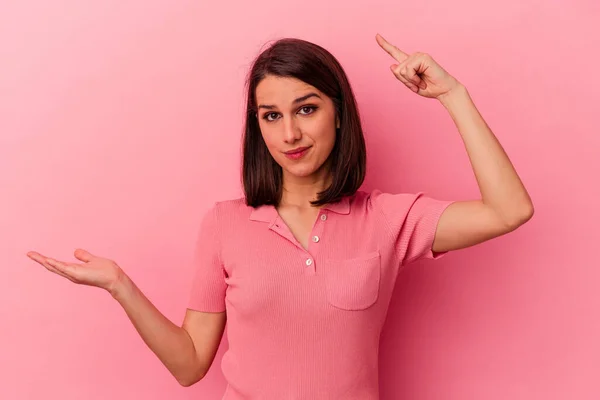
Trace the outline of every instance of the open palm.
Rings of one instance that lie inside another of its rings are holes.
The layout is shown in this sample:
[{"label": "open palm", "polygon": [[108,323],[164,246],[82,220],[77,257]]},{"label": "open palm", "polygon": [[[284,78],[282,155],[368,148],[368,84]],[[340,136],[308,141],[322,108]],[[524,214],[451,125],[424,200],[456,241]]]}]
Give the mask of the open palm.
[{"label": "open palm", "polygon": [[76,258],[84,263],[74,263],[59,261],[45,256],[37,252],[33,251],[28,252],[27,256],[40,264],[50,271],[66,278],[75,283],[99,287],[111,292],[114,286],[121,278],[123,273],[119,266],[114,261],[104,258],[95,256],[84,250],[78,249],[73,253]]}]

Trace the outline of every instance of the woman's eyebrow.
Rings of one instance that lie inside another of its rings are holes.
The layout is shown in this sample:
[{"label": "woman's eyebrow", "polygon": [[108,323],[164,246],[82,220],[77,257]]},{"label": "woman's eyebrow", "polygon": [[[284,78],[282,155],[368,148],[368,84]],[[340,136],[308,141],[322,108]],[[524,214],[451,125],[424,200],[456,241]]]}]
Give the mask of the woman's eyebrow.
[{"label": "woman's eyebrow", "polygon": [[[311,97],[316,97],[320,99],[320,96],[317,94],[313,92],[298,98],[293,101],[293,104],[296,104],[301,102]],[[262,108],[267,109],[272,109],[276,107],[273,105],[258,105],[258,109]]]}]

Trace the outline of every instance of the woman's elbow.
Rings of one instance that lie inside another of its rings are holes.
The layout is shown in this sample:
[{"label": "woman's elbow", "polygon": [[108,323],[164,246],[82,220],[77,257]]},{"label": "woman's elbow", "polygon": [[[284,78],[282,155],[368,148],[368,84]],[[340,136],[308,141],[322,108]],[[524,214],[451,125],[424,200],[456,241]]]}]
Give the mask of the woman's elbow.
[{"label": "woman's elbow", "polygon": [[184,376],[177,376],[175,377],[180,385],[184,387],[189,387],[193,385],[203,379],[207,372],[198,370],[191,373],[187,374]]}]

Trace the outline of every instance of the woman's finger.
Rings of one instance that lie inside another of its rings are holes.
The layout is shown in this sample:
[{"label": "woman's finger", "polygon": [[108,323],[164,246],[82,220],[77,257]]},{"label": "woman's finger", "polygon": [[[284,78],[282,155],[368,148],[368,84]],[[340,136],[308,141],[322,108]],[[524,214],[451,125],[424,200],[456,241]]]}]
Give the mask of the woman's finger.
[{"label": "woman's finger", "polygon": [[39,254],[40,253],[32,252],[28,252],[28,257],[35,261],[44,267],[49,271],[68,279],[72,281],[73,281],[72,277],[69,276],[69,275],[47,262],[48,258]]},{"label": "woman's finger", "polygon": [[402,62],[408,58],[408,54],[407,54],[390,43],[386,40],[379,34],[376,35],[376,40],[381,47],[389,54],[399,62]]},{"label": "woman's finger", "polygon": [[49,265],[53,267],[57,270],[61,272],[62,274],[75,282],[79,280],[78,277],[78,266],[75,264],[62,262],[51,258],[47,258],[46,261]]},{"label": "woman's finger", "polygon": [[78,259],[85,262],[90,262],[97,257],[93,255],[87,251],[83,249],[76,249],[74,253],[74,256]]},{"label": "woman's finger", "polygon": [[74,278],[65,273],[54,267],[49,264],[45,263],[44,266],[50,271],[67,279],[73,282],[75,282]]},{"label": "woman's finger", "polygon": [[405,66],[403,70],[402,71],[404,77],[411,82],[418,86],[419,86],[421,82],[421,78],[419,76],[413,68],[409,66]]},{"label": "woman's finger", "polygon": [[400,70],[402,75],[408,80],[416,85],[422,89],[425,89],[424,82],[419,73],[422,67],[420,59],[416,57],[412,56],[404,62],[399,65]]},{"label": "woman's finger", "polygon": [[418,87],[413,83],[404,77],[400,71],[400,67],[394,64],[391,68],[395,76],[410,89],[415,92],[418,92]]}]

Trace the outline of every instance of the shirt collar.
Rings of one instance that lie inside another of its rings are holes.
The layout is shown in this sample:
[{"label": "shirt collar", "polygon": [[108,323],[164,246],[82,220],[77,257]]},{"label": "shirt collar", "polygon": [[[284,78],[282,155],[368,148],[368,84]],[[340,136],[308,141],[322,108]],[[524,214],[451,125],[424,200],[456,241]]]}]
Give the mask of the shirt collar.
[{"label": "shirt collar", "polygon": [[[278,213],[276,209],[273,205],[263,205],[253,209],[250,215],[250,220],[257,221],[268,222],[273,223],[278,216]],[[348,196],[344,196],[339,202],[324,205],[322,208],[340,214],[349,214],[350,210],[350,202]]]}]

